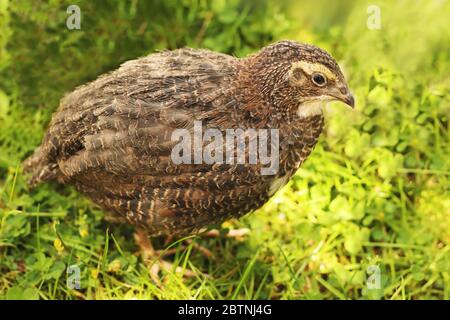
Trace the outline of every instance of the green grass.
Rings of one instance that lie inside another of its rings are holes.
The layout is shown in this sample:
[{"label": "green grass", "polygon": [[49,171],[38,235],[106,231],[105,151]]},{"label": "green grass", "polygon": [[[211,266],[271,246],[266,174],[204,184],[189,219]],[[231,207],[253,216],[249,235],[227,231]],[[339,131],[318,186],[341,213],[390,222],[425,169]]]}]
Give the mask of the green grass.
[{"label": "green grass", "polygon": [[[450,299],[450,201],[449,188],[450,166],[449,126],[450,48],[449,1],[377,1],[381,9],[381,30],[369,30],[366,26],[368,1],[346,1],[333,4],[327,1],[264,2],[250,1],[185,1],[121,2],[74,1],[82,10],[81,31],[69,31],[65,26],[67,4],[61,0],[44,1],[0,1],[0,299],[346,299]],[[130,59],[164,48],[205,47],[241,57],[269,43],[284,38],[313,43],[330,51],[343,67],[357,99],[355,112],[337,104],[328,108],[326,130],[312,155],[292,180],[261,209],[239,221],[228,222],[223,228],[249,227],[252,232],[242,240],[194,238],[194,242],[212,250],[214,258],[207,258],[190,244],[175,242],[176,253],[170,258],[176,265],[198,271],[197,278],[185,279],[173,272],[162,272],[162,288],[155,284],[137,253],[130,227],[110,225],[104,221],[102,211],[72,188],[49,183],[28,191],[19,164],[40,142],[51,116],[63,94]],[[81,274],[81,290],[68,289],[66,269],[72,265],[79,265]],[[367,268],[372,265],[380,267],[381,289],[369,289],[366,284]]]}]

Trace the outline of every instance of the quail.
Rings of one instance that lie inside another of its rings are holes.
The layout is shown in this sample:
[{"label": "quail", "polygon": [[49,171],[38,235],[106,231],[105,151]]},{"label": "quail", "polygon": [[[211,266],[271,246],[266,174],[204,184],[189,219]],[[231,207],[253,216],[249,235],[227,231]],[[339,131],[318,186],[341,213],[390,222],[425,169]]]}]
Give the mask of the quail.
[{"label": "quail", "polygon": [[[241,58],[207,50],[186,48],[170,51],[164,51],[126,62],[116,70],[106,74],[64,96],[52,119],[41,145],[23,164],[25,172],[30,175],[29,185],[33,187],[45,181],[53,180],[63,184],[71,184],[117,218],[120,222],[132,224],[152,236],[193,234],[209,225],[240,217],[260,207],[289,180],[311,153],[323,128],[324,120],[322,112],[324,102],[339,100],[353,108],[354,100],[341,70],[331,55],[316,46],[290,41],[280,41],[263,48],[257,53]],[[262,164],[236,161],[176,163],[173,159],[173,150],[179,141],[172,139],[175,130],[192,133],[195,123],[201,123],[202,128],[225,134],[230,129],[276,130],[278,139],[270,138],[269,145],[277,141],[278,169],[270,174],[261,174]]]}]

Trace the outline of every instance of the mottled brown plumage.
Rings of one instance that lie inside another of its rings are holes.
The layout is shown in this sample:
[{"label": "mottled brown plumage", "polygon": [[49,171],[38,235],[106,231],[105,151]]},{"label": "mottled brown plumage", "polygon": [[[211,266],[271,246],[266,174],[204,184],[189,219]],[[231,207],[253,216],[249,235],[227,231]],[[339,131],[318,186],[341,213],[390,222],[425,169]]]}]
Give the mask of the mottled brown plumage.
[{"label": "mottled brown plumage", "polygon": [[[124,221],[143,228],[151,235],[192,233],[209,224],[240,216],[259,207],[267,201],[276,189],[286,183],[314,148],[323,126],[323,118],[319,106],[312,103],[322,100],[341,100],[353,106],[353,98],[349,92],[344,78],[335,60],[326,52],[316,47],[291,41],[282,41],[264,48],[255,55],[240,59],[206,50],[182,49],[157,53],[124,63],[119,69],[105,75],[65,96],[53,118],[42,144],[24,164],[25,171],[32,174],[31,185],[50,180],[73,185],[107,210],[115,213]],[[194,120],[201,120],[205,127],[223,130],[234,128],[275,128],[280,130],[280,166],[276,175],[260,175],[260,165],[238,164],[174,164],[170,157],[171,151],[176,142],[171,141],[172,130],[181,128],[192,129]],[[325,85],[321,80],[318,74],[325,78]]]}]

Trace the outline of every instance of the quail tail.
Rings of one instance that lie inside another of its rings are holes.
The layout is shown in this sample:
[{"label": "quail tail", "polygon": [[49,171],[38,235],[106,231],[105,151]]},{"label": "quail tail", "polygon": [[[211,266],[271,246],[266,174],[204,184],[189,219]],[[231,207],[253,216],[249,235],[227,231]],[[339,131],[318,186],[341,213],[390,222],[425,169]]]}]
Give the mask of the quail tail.
[{"label": "quail tail", "polygon": [[32,188],[46,181],[55,180],[58,176],[60,172],[59,168],[57,164],[49,162],[41,148],[38,148],[31,156],[24,161],[22,165],[24,174],[30,177],[28,180],[28,186]]}]

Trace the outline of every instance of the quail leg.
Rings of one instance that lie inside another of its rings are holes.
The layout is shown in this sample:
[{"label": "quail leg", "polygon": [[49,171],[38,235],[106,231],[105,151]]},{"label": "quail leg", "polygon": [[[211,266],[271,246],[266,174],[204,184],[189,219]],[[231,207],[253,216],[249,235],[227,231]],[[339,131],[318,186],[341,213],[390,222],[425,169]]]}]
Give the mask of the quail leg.
[{"label": "quail leg", "polygon": [[[250,229],[246,228],[242,228],[238,229],[231,229],[225,234],[225,238],[232,238],[235,240],[240,241],[244,239],[246,235],[250,234]],[[182,241],[190,245],[206,257],[210,259],[215,259],[214,254],[207,248],[195,242],[191,239],[187,239]],[[200,230],[198,236],[204,238],[219,238],[221,235],[220,231],[216,229],[208,230]],[[165,256],[173,254],[177,252],[178,248],[173,248],[157,251],[161,256]],[[164,243],[164,248],[170,245],[175,238],[172,236],[168,236]]]},{"label": "quail leg", "polygon": [[[232,238],[235,240],[240,241],[244,239],[246,235],[250,234],[250,229],[246,228],[242,228],[238,229],[231,229],[225,234],[225,238]],[[214,254],[207,248],[195,242],[191,239],[187,239],[182,242],[189,243],[193,248],[201,253],[206,257],[211,259],[215,258]],[[204,238],[219,238],[221,235],[220,231],[216,229],[208,230],[199,230],[198,236]],[[158,252],[161,256],[165,256],[173,254],[177,252],[178,248],[174,248],[170,249],[162,250]],[[164,243],[164,248],[170,245],[175,238],[172,236],[168,236]]]},{"label": "quail leg", "polygon": [[[147,263],[152,280],[157,284],[161,285],[159,274],[161,269],[170,272],[183,273],[183,277],[193,277],[197,274],[191,270],[182,268],[178,266],[174,268],[174,264],[162,259],[162,258],[176,253],[179,248],[171,248],[163,250],[155,250],[145,230],[141,228],[137,228],[135,235],[135,240],[140,249],[143,260]],[[243,239],[251,230],[247,228],[242,228],[240,229],[230,229],[225,235],[226,238],[232,238],[239,241]],[[210,250],[203,246],[196,243],[191,239],[187,239],[182,241],[190,245],[206,257],[210,259],[215,259],[214,255]],[[217,238],[221,236],[220,231],[216,229],[214,229],[204,232],[200,232],[199,236],[206,238]],[[164,247],[167,247],[173,240],[173,236],[168,236],[164,243]],[[208,276],[207,274],[203,276]]]},{"label": "quail leg", "polygon": [[[228,231],[225,235],[226,238],[232,238],[236,240],[241,240],[250,233],[250,229],[246,228],[241,228],[239,229],[232,229]],[[215,238],[220,236],[220,231],[216,229],[212,229],[203,233],[202,236],[208,238]]]},{"label": "quail leg", "polygon": [[182,268],[178,266],[174,268],[174,264],[166,261],[162,259],[162,255],[159,254],[155,251],[146,231],[138,227],[134,235],[136,242],[140,249],[142,257],[145,262],[148,266],[151,278],[157,285],[161,285],[159,274],[160,270],[164,270],[168,272],[182,273],[184,277],[193,277],[197,274],[191,270]]},{"label": "quail leg", "polygon": [[[191,239],[186,239],[182,241],[190,245],[196,250],[203,254],[206,258],[214,259],[214,255],[213,254],[210,250],[203,246],[196,243]],[[174,254],[177,252],[178,248],[169,248],[171,249],[160,250],[159,252],[161,256],[165,256],[169,255]],[[172,242],[173,238],[172,236],[169,236],[164,243],[164,247],[167,247]],[[183,244],[182,248],[186,247]]]}]

